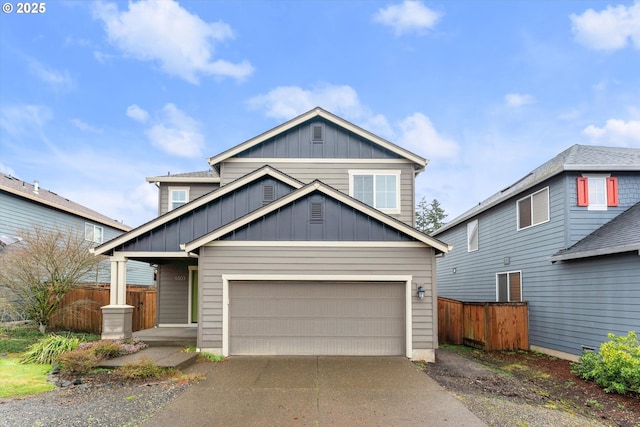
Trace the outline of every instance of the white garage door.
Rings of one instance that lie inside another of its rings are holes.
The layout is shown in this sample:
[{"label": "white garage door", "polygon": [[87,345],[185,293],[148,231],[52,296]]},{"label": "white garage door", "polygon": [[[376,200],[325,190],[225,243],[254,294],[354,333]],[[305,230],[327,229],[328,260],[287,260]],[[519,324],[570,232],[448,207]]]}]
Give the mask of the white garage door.
[{"label": "white garage door", "polygon": [[232,281],[229,286],[230,304],[229,310],[230,322],[230,354],[235,355],[405,355],[405,282],[352,282]]}]

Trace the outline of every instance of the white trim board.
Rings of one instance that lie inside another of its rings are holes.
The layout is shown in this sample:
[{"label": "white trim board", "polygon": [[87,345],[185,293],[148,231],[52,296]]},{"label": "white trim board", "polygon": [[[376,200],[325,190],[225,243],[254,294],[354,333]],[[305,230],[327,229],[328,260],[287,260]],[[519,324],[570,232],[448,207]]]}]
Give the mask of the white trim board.
[{"label": "white trim board", "polygon": [[413,276],[409,275],[328,275],[268,274],[222,274],[223,290],[223,295],[222,302],[223,306],[222,349],[222,355],[226,357],[229,356],[229,328],[230,324],[229,311],[230,298],[229,297],[229,282],[236,281],[297,281],[301,282],[316,281],[339,281],[362,282],[380,281],[389,282],[405,282],[405,355],[408,359],[413,357],[412,337],[412,294],[413,290],[412,283]]}]

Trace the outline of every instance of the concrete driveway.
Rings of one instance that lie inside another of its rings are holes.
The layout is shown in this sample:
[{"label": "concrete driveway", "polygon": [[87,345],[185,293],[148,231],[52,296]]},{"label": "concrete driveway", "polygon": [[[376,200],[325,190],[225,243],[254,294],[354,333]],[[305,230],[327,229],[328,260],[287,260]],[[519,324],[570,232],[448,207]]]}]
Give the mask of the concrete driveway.
[{"label": "concrete driveway", "polygon": [[481,426],[485,425],[462,404],[407,359],[399,357],[236,357],[209,366],[206,379],[194,385],[146,422],[147,426],[381,426]]}]

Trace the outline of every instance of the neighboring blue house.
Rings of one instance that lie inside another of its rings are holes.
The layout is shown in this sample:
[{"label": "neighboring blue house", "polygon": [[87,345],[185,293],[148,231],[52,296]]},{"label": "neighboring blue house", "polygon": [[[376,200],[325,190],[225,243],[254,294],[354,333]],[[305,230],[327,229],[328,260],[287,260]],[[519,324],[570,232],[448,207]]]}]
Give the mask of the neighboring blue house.
[{"label": "neighboring blue house", "polygon": [[574,145],[539,167],[512,185],[502,190],[436,231],[433,235],[453,246],[451,251],[437,262],[438,295],[466,301],[527,301],[529,305],[529,330],[532,349],[574,360],[586,349],[597,349],[607,338],[607,332],[625,336],[631,330],[640,331],[640,149]]},{"label": "neighboring blue house", "polygon": [[[60,229],[64,231],[69,229],[85,235],[85,239],[93,241],[95,247],[130,230],[130,227],[40,187],[36,181],[33,185],[11,176],[0,174],[0,245],[19,244],[21,230],[28,230],[36,226],[46,230]],[[128,283],[132,285],[154,285],[154,269],[147,263],[132,262],[128,267],[127,275]],[[87,277],[87,283],[110,283],[110,263],[106,260],[101,263],[96,276]]]}]

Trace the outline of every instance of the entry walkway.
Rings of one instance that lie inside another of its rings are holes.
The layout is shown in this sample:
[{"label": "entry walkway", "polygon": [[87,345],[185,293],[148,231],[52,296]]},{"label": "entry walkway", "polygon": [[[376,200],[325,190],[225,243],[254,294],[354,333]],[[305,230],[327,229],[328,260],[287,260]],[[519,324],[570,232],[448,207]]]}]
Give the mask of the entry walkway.
[{"label": "entry walkway", "polygon": [[481,426],[486,425],[456,399],[407,359],[399,357],[236,357],[207,366],[206,379],[189,387],[187,391],[158,412],[144,425],[149,426],[264,426]]}]

